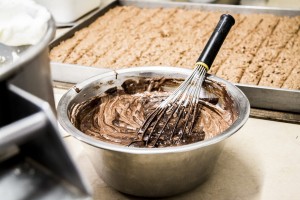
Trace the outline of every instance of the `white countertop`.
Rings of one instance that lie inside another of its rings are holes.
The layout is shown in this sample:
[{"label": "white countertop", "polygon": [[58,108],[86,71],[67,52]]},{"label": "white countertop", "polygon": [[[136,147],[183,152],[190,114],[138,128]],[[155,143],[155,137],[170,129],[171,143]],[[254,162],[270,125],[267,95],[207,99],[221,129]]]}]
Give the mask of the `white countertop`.
[{"label": "white countertop", "polygon": [[[235,199],[258,200],[296,200],[300,199],[300,125],[264,120],[249,118],[244,127],[239,131],[227,140],[224,149],[217,162],[216,168],[209,180],[195,189],[187,193],[167,199],[198,199],[231,200]],[[88,180],[92,186],[94,193],[94,199],[121,199],[139,199],[118,192],[105,184],[96,173],[92,165],[86,156],[80,142],[62,130],[62,134],[69,150],[76,163],[79,167],[83,174]],[[57,103],[66,90],[54,88],[54,91],[56,103]]]}]

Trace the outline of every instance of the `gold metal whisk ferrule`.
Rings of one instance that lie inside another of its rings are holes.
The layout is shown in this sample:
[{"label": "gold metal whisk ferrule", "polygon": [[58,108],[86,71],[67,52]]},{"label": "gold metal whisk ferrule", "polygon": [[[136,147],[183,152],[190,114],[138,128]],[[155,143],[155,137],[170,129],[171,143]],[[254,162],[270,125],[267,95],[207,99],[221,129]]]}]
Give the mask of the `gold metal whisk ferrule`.
[{"label": "gold metal whisk ferrule", "polygon": [[203,62],[196,62],[194,68],[198,67],[202,67],[201,66],[205,68],[207,72],[209,69],[208,65]]}]

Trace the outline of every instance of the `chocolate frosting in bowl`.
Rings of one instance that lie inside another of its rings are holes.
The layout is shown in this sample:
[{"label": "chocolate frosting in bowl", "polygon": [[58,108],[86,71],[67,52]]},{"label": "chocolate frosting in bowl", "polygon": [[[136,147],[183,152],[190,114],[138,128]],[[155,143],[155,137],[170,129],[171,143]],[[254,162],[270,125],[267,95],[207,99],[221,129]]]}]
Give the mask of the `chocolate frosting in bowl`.
[{"label": "chocolate frosting in bowl", "polygon": [[[156,78],[144,78],[142,77],[136,80],[130,79],[125,81],[121,87],[113,87],[106,92],[74,106],[71,112],[71,121],[78,129],[86,134],[103,141],[115,144],[126,146],[130,145],[136,147],[145,147],[143,143],[139,142],[135,143],[135,141],[139,141],[140,137],[137,132],[147,116],[166,98],[171,94],[171,90],[177,87],[181,81],[176,79]],[[204,96],[198,100],[202,106],[199,109],[199,113],[191,134],[176,142],[172,143],[162,140],[157,147],[175,146],[188,144],[211,138],[221,133],[229,127],[237,119],[237,113],[232,99],[225,86],[220,83],[207,79],[203,85]]]}]

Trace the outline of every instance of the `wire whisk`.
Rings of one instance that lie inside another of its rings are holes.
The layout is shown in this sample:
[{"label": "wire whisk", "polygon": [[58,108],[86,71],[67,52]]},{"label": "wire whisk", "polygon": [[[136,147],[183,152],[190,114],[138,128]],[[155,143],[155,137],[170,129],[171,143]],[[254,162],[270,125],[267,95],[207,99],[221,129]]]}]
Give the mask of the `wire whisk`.
[{"label": "wire whisk", "polygon": [[235,21],[231,15],[227,14],[222,14],[215,29],[202,52],[195,65],[195,67],[191,75],[167,98],[148,116],[140,128],[137,133],[139,139],[131,143],[129,146],[135,143],[143,143],[144,146],[149,147],[172,146],[183,143],[189,143],[203,140],[205,136],[201,127],[195,127],[195,123],[201,115],[201,111],[204,101],[200,96],[202,88],[202,85],[206,77],[206,73],[210,68],[219,50]]}]

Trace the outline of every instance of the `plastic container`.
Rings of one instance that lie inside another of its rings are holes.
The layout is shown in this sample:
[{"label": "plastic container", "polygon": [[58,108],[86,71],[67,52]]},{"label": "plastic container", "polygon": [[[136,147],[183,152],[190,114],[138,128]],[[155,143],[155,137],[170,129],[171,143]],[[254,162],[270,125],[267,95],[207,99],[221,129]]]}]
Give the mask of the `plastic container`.
[{"label": "plastic container", "polygon": [[34,0],[38,3],[46,7],[52,14],[56,22],[61,23],[68,23],[76,21],[79,18],[91,11],[99,7],[101,0],[62,0],[64,1],[58,0]]}]

